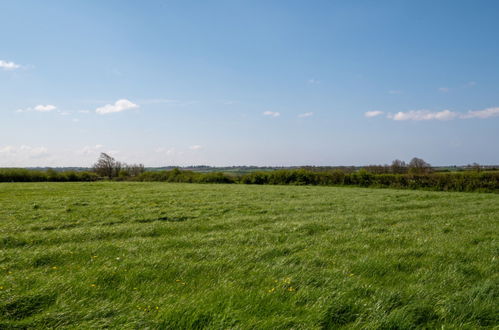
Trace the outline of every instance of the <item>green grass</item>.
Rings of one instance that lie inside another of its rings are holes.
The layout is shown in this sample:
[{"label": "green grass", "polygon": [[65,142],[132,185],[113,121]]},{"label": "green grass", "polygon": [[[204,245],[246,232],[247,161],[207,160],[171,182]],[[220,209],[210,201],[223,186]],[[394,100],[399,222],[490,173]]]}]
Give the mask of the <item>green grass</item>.
[{"label": "green grass", "polygon": [[307,329],[344,327],[373,329],[445,328],[489,328],[498,326],[499,287],[498,266],[499,194],[454,193],[339,187],[223,185],[98,182],[94,183],[0,183],[0,328],[21,327],[112,328],[223,328],[260,329],[299,328]]}]

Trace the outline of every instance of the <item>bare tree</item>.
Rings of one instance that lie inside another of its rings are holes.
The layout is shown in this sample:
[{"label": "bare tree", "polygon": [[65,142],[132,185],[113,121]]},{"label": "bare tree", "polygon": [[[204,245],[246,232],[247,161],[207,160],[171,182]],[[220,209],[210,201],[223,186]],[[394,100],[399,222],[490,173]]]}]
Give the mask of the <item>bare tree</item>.
[{"label": "bare tree", "polygon": [[395,174],[402,174],[407,172],[407,166],[405,162],[397,159],[393,161],[390,167],[391,167],[391,172]]},{"label": "bare tree", "polygon": [[93,171],[97,173],[99,176],[104,177],[112,178],[116,176],[121,168],[121,163],[116,161],[114,158],[105,153],[101,153],[99,158],[97,162],[93,166]]},{"label": "bare tree", "polygon": [[129,176],[137,176],[141,174],[145,171],[144,165],[142,164],[133,164],[129,165],[125,164],[124,168],[128,175]]},{"label": "bare tree", "polygon": [[410,161],[408,168],[409,168],[409,172],[415,174],[425,174],[430,173],[432,169],[430,164],[426,163],[423,159],[415,157]]}]

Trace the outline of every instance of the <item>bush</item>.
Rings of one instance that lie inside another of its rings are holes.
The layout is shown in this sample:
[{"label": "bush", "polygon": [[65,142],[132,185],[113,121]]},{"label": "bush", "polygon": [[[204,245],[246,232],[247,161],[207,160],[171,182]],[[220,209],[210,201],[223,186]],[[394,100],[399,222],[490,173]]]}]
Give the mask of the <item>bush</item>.
[{"label": "bush", "polygon": [[0,182],[41,182],[50,181],[54,182],[83,181],[94,181],[98,180],[98,176],[94,173],[90,172],[82,172],[70,171],[58,172],[52,169],[49,169],[45,171],[22,169],[0,169]]}]

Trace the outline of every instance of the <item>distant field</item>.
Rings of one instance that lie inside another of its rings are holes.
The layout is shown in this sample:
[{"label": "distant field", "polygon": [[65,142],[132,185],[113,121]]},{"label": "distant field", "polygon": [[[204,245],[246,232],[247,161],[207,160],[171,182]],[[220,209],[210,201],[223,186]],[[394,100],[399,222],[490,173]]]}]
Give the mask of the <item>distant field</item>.
[{"label": "distant field", "polygon": [[0,183],[0,328],[23,327],[112,328],[220,328],[263,329],[296,328],[310,329],[346,327],[357,328],[408,329],[416,327],[487,328],[499,326],[499,194],[459,193],[341,187],[178,184],[165,183],[95,182],[87,183]]}]

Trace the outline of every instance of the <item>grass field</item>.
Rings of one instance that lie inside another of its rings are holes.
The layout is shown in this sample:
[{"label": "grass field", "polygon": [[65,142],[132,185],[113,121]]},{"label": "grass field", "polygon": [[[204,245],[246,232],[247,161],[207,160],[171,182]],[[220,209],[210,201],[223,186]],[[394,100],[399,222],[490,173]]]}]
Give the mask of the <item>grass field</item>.
[{"label": "grass field", "polygon": [[224,185],[96,182],[92,183],[0,183],[0,328],[23,327],[112,328],[225,328],[258,329],[301,328],[306,329],[348,327],[354,328],[407,329],[418,327],[473,328],[499,327],[499,279],[498,272],[499,194],[455,193],[339,187]]}]

